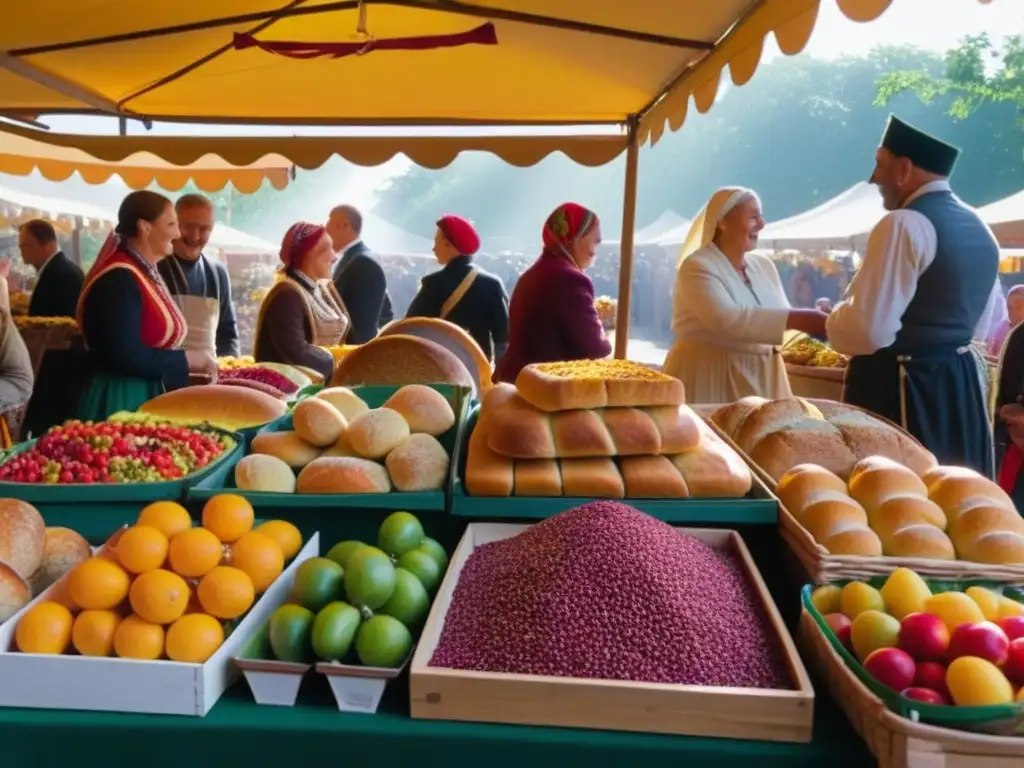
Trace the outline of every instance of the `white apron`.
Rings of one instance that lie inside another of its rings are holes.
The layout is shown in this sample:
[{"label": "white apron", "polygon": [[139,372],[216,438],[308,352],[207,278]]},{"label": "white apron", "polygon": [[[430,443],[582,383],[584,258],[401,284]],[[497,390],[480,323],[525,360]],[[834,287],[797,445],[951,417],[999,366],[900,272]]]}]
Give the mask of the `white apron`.
[{"label": "white apron", "polygon": [[[216,340],[219,321],[221,288],[216,269],[211,269],[215,284],[215,297],[196,296],[188,294],[187,280],[177,260],[172,257],[171,263],[175,276],[175,292],[173,296],[186,321],[187,333],[183,346],[186,351],[203,351],[215,358],[217,357]],[[206,273],[204,268],[204,283]]]}]

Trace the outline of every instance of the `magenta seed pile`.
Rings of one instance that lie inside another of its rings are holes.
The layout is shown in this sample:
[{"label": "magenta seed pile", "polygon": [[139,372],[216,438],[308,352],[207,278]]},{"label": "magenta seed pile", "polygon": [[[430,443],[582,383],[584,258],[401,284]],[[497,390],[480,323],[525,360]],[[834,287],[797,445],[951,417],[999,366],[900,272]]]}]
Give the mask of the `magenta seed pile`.
[{"label": "magenta seed pile", "polygon": [[511,538],[477,547],[462,569],[431,666],[478,671],[696,685],[756,688],[791,688],[779,645],[761,606],[737,559],[626,505],[599,500],[548,519]]}]

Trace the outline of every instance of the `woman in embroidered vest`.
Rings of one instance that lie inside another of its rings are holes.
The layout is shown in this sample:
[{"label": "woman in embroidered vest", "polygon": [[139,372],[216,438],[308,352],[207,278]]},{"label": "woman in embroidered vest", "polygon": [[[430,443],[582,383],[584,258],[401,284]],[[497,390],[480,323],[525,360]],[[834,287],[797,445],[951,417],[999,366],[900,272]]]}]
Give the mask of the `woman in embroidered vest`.
[{"label": "woman in embroidered vest", "polygon": [[513,290],[509,311],[509,348],[497,365],[494,380],[513,383],[520,370],[530,363],[605,358],[613,351],[594,305],[594,286],[584,271],[593,263],[601,237],[599,220],[593,212],[575,203],[564,203],[548,217],[543,230],[543,250],[540,256],[519,278]]},{"label": "woman in embroidered vest", "polygon": [[336,259],[331,240],[324,226],[299,221],[284,236],[280,256],[283,264],[280,279],[270,290],[262,303],[257,321],[254,357],[258,362],[274,362],[303,366],[319,372],[328,383],[334,371],[334,357],[324,348],[342,344],[350,327],[350,320],[343,303],[330,279],[332,266]]},{"label": "woman in embroidered vest", "polygon": [[151,398],[168,390],[187,386],[190,372],[216,380],[216,360],[207,352],[182,350],[187,330],[185,321],[156,268],[157,262],[171,252],[173,240],[179,235],[174,207],[167,198],[149,190],[132,192],[122,201],[115,230],[107,240],[85,280],[78,304],[78,321],[94,365],[93,375],[82,396],[79,406],[79,417],[85,420],[101,420],[118,411],[134,410]]}]

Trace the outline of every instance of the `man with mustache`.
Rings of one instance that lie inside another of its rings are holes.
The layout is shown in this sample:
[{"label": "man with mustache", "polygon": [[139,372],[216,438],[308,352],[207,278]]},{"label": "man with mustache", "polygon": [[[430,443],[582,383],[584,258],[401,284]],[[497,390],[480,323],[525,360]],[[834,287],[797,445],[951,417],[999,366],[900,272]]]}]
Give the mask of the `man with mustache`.
[{"label": "man with mustache", "polygon": [[221,262],[204,257],[203,250],[208,242],[214,226],[214,207],[210,200],[199,194],[187,194],[178,199],[175,206],[181,237],[173,241],[173,253],[159,262],[158,269],[168,288],[185,317],[188,328],[184,349],[207,351],[216,357],[240,355],[240,347],[236,316],[232,301],[230,281],[226,268]]}]

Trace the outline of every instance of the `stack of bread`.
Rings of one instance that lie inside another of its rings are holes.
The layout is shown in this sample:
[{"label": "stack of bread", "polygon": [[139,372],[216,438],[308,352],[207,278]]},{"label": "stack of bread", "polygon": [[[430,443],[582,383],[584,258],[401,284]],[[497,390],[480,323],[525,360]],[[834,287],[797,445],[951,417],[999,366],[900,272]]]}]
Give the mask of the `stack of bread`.
[{"label": "stack of bread", "polygon": [[997,485],[972,470],[956,467],[937,466],[920,475],[885,456],[871,456],[856,463],[847,482],[824,467],[803,463],[784,473],[778,484],[778,496],[789,513],[829,554],[963,561],[1001,565],[1024,565],[1024,521],[1005,492]]},{"label": "stack of bread", "polygon": [[894,426],[863,411],[829,401],[810,401],[795,397],[768,401],[759,397],[747,397],[716,410],[711,419],[753,462],[777,481],[790,469],[803,463],[814,463],[845,479],[849,478],[857,461],[870,456],[885,456],[909,468],[919,475],[936,465],[935,457],[911,437]]},{"label": "stack of bread", "polygon": [[516,385],[498,384],[485,395],[476,427],[470,437],[464,482],[469,495],[501,497],[510,496],[649,499],[695,497],[745,497],[753,482],[747,467],[684,403],[683,385],[676,379],[629,361],[602,360],[529,365],[518,375]]},{"label": "stack of bread", "polygon": [[444,396],[429,386],[414,384],[399,388],[380,408],[371,408],[349,388],[331,387],[297,403],[292,413],[292,430],[259,433],[252,441],[251,454],[243,458],[235,468],[235,484],[239,490],[279,493],[321,494],[350,494],[425,491],[442,489],[447,481],[450,458],[437,438],[451,430],[457,421],[452,406]]},{"label": "stack of bread", "polygon": [[93,553],[87,541],[75,531],[61,527],[46,527],[42,516],[31,504],[15,499],[0,499],[0,622],[6,621],[78,563],[90,557]]}]

